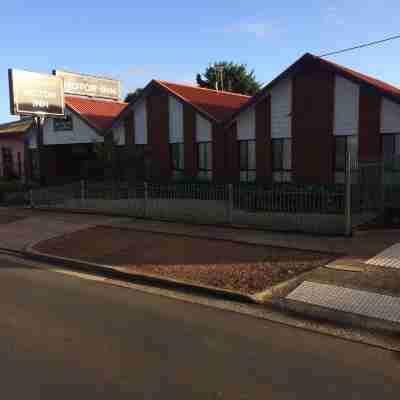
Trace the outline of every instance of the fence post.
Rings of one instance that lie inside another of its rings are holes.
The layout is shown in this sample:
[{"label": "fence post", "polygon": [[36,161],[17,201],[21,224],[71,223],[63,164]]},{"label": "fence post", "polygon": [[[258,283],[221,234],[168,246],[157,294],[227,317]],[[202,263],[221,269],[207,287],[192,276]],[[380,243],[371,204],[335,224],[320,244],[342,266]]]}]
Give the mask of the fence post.
[{"label": "fence post", "polygon": [[351,157],[350,152],[348,152],[346,160],[345,189],[345,235],[348,236],[352,236],[351,208]]},{"label": "fence post", "polygon": [[29,199],[30,207],[33,208],[34,208],[34,204],[33,189],[30,189],[29,192]]},{"label": "fence post", "polygon": [[233,184],[229,184],[228,187],[228,202],[227,206],[228,210],[227,216],[228,214],[228,224],[232,225],[233,223]]},{"label": "fence post", "polygon": [[147,211],[148,195],[148,183],[146,182],[144,182],[144,217],[147,217]]}]

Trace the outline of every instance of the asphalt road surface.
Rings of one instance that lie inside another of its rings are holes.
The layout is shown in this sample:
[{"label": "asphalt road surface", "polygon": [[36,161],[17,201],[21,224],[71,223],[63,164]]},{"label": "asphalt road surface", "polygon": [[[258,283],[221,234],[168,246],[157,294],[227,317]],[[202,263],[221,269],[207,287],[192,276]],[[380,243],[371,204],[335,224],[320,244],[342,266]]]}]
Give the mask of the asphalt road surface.
[{"label": "asphalt road surface", "polygon": [[74,277],[0,260],[0,395],[2,399],[205,399],[398,399],[400,395],[400,354],[309,332],[242,315]]}]

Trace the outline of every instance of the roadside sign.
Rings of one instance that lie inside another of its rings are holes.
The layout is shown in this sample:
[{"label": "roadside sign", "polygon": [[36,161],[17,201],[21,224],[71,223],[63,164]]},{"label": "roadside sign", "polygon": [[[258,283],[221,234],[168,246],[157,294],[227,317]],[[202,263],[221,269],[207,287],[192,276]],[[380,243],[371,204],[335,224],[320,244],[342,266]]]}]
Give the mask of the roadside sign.
[{"label": "roadside sign", "polygon": [[63,81],[60,77],[27,71],[23,70],[9,69],[10,108],[11,114],[18,115],[57,116],[64,116],[64,92]]},{"label": "roadside sign", "polygon": [[80,74],[62,71],[60,70],[53,71],[55,76],[63,78],[64,82],[64,94],[85,96],[116,100],[120,100],[122,95],[121,88],[121,81],[113,79]]}]

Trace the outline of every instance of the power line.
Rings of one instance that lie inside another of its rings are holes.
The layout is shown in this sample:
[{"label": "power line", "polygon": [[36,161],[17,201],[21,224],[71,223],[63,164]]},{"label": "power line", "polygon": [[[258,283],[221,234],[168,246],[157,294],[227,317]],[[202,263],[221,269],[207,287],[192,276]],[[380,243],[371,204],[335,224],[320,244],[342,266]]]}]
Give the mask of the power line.
[{"label": "power line", "polygon": [[322,54],[320,57],[324,57],[338,54],[358,49],[375,45],[383,43],[389,41],[397,39],[400,39],[400,34],[398,34],[381,40],[370,42],[358,45],[353,47],[347,48],[340,50]]}]

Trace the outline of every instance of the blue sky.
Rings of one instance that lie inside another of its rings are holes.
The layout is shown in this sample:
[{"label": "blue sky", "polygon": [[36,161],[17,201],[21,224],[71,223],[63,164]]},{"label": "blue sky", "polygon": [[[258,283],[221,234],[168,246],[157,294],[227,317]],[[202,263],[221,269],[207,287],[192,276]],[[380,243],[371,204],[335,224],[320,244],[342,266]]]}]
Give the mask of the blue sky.
[{"label": "blue sky", "polygon": [[[124,92],[143,86],[153,78],[193,83],[197,72],[202,72],[211,61],[224,60],[246,63],[255,73],[259,82],[268,82],[305,52],[319,54],[399,33],[400,2],[396,0],[374,1],[344,0],[299,2],[282,0],[274,2],[260,1],[210,0],[196,1],[156,0],[144,2],[122,0],[106,3],[89,0],[58,2],[43,0],[39,2],[15,0],[2,4],[0,18],[0,122],[12,120],[9,111],[7,71],[9,67],[45,72],[57,69],[115,77],[123,81]],[[400,86],[400,39],[383,45],[331,57],[332,60]]]}]

